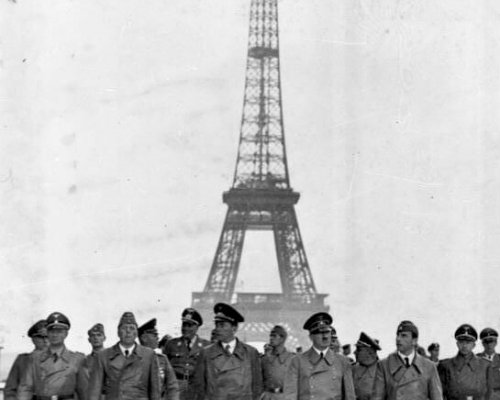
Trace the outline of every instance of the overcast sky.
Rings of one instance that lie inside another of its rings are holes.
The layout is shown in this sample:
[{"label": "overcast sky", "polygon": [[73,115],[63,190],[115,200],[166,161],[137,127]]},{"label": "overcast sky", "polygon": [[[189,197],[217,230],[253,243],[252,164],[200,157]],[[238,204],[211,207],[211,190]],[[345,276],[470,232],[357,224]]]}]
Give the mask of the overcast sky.
[{"label": "overcast sky", "polygon": [[[203,290],[227,209],[220,196],[232,183],[242,109],[250,0],[48,0],[5,0],[0,2],[0,255],[2,286],[0,290],[0,339],[6,353],[31,349],[25,334],[30,324],[56,310],[65,313],[73,323],[67,346],[87,353],[86,330],[97,321],[106,325],[109,346],[116,341],[116,323],[124,310],[134,311],[140,323],[157,316],[161,333],[178,333],[180,312],[191,302],[191,292]],[[500,5],[497,1],[463,0],[280,0],[279,7],[284,122],[291,184],[302,196],[296,208],[304,244],[318,291],[326,293],[341,341],[354,344],[361,330],[380,339],[385,354],[394,348],[395,328],[401,319],[412,319],[420,328],[422,345],[441,341],[444,356],[455,353],[453,334],[458,325],[468,321],[479,330],[488,325],[499,329],[500,195],[499,144],[500,118]],[[279,281],[271,235],[251,233],[247,239],[237,288],[244,291],[279,291]]]}]

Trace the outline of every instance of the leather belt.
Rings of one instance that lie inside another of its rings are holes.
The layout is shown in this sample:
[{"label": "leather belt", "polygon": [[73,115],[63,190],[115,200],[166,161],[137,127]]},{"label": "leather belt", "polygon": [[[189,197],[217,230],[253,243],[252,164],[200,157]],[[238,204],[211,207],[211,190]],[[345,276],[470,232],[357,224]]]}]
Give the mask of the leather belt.
[{"label": "leather belt", "polygon": [[267,388],[265,391],[272,393],[283,393],[283,388],[279,387],[277,388]]},{"label": "leather belt", "polygon": [[61,395],[43,396],[35,395],[34,397],[33,395],[33,400],[63,400],[74,399],[74,395]]}]

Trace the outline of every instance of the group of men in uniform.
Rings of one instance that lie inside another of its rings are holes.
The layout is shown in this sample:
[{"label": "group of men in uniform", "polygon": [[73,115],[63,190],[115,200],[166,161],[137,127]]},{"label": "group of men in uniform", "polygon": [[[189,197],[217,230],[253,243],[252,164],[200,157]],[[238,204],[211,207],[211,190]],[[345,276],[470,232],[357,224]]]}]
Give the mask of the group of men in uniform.
[{"label": "group of men in uniform", "polygon": [[500,400],[500,357],[495,351],[499,333],[490,328],[483,329],[479,336],[485,351],[477,355],[473,351],[479,335],[469,323],[462,325],[454,332],[459,354],[446,360],[437,361],[438,344],[429,345],[430,359],[418,352],[419,329],[410,321],[401,321],[396,330],[396,351],[380,361],[377,352],[381,350],[380,342],[361,331],[354,354],[356,362],[339,353],[337,336],[330,315],[324,312],[316,313],[305,321],[303,328],[308,331],[312,346],[304,352],[292,353],[286,349],[287,330],[278,324],[271,331],[265,353],[261,355],[256,349],[238,339],[236,331],[245,318],[229,304],[219,303],[214,306],[215,331],[210,342],[199,337],[197,331],[203,323],[201,315],[191,307],[182,312],[182,336],[164,341],[161,350],[155,318],[139,326],[132,312],[125,312],[117,323],[118,342],[109,348],[103,347],[106,339],[103,324],[96,324],[88,330],[88,339],[93,351],[88,355],[68,350],[64,344],[71,325],[66,315],[56,312],[32,326],[27,333],[35,347],[33,352],[19,355],[12,367],[5,385],[4,396],[6,400],[204,400],[393,400]]}]

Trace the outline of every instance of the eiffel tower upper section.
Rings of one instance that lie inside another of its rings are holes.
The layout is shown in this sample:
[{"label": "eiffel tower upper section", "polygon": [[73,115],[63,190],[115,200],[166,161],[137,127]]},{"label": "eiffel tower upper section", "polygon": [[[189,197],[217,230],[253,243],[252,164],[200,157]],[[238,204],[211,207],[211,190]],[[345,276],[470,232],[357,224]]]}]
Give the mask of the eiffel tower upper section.
[{"label": "eiffel tower upper section", "polygon": [[277,0],[255,0],[251,2],[249,36],[243,113],[241,125],[238,153],[233,183],[233,188],[238,189],[289,190],[290,186],[285,147],[281,94]]}]

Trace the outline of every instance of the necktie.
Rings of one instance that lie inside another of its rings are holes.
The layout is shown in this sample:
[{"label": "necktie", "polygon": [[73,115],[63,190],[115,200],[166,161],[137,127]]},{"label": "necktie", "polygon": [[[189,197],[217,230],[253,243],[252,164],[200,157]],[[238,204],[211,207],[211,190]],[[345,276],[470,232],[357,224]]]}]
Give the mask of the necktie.
[{"label": "necktie", "polygon": [[320,359],[321,361],[324,357],[324,356],[323,352],[320,352]]},{"label": "necktie", "polygon": [[230,356],[231,354],[230,349],[230,345],[228,344],[224,346],[224,350],[226,354]]},{"label": "necktie", "polygon": [[406,368],[409,368],[410,366],[409,359],[410,358],[406,357],[403,359],[405,360],[405,364]]},{"label": "necktie", "polygon": [[191,349],[191,341],[188,337],[186,340],[186,345],[189,352]]},{"label": "necktie", "polygon": [[129,350],[125,350],[125,357],[127,358],[129,355]]},{"label": "necktie", "polygon": [[53,353],[53,361],[54,363],[57,362],[58,358],[58,354],[57,353]]}]

